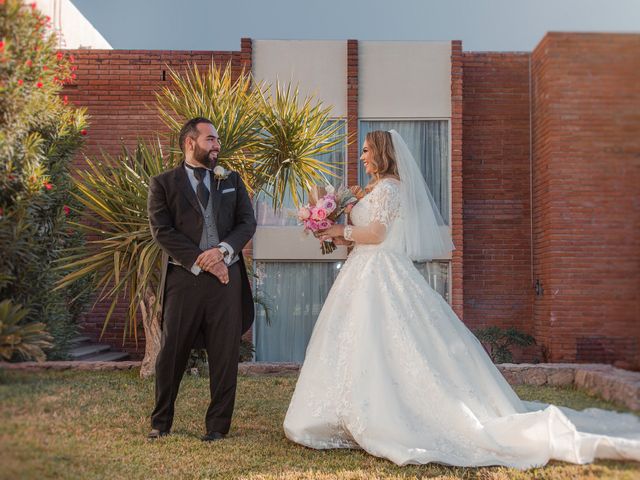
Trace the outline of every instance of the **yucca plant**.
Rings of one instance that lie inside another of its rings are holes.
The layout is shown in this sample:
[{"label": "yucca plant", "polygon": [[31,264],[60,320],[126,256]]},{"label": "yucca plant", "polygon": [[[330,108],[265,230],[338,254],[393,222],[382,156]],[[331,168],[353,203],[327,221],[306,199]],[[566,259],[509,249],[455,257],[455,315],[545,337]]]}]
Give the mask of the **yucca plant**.
[{"label": "yucca plant", "polygon": [[59,282],[58,288],[65,288],[83,278],[91,278],[88,288],[99,290],[95,303],[110,300],[110,307],[103,323],[103,334],[106,329],[115,307],[122,300],[129,300],[128,314],[123,333],[123,339],[133,336],[137,340],[137,313],[141,313],[146,346],[141,375],[146,376],[153,374],[156,353],[159,346],[160,325],[159,312],[157,307],[161,252],[151,236],[147,214],[147,197],[150,178],[175,165],[177,158],[172,154],[166,152],[158,139],[153,145],[140,142],[133,152],[124,147],[120,156],[114,158],[104,153],[100,160],[86,159],[86,169],[79,171],[76,178],[77,200],[88,215],[83,221],[75,224],[93,239],[88,241],[88,248],[78,248],[68,252],[60,267],[72,271]]},{"label": "yucca plant", "polygon": [[221,67],[212,63],[204,75],[194,64],[183,74],[169,69],[174,88],[166,87],[156,94],[159,114],[171,133],[177,135],[185,119],[201,116],[211,119],[218,131],[222,147],[217,162],[224,167],[238,172],[252,194],[261,190],[271,197],[274,209],[280,208],[289,194],[296,205],[301,201],[300,192],[308,190],[315,183],[327,183],[327,175],[333,175],[332,166],[317,158],[332,151],[344,140],[337,134],[341,125],[330,121],[331,107],[325,107],[312,96],[301,98],[298,88],[290,84],[284,85],[277,82],[273,88],[263,82],[256,82],[250,74],[242,70],[234,80],[231,64]]},{"label": "yucca plant", "polygon": [[[169,70],[175,87],[163,89],[157,96],[160,115],[169,130],[169,139],[175,139],[184,121],[197,116],[208,117],[216,125],[222,145],[218,163],[241,174],[249,191],[256,193],[262,189],[272,196],[274,206],[279,207],[288,191],[294,194],[313,183],[324,182],[331,169],[328,165],[312,157],[331,152],[342,139],[336,137],[335,125],[329,121],[330,109],[324,108],[310,97],[301,100],[297,88],[276,86],[274,95],[269,94],[266,86],[253,82],[251,75],[244,72],[234,79],[230,65],[219,67],[212,64],[203,74],[195,65],[182,74]],[[141,376],[153,375],[159,341],[158,286],[160,250],[152,239],[148,223],[146,201],[150,177],[177,164],[182,159],[169,140],[169,147],[164,149],[159,139],[152,147],[140,143],[134,153],[124,149],[120,157],[114,159],[105,154],[100,160],[87,159],[87,169],[77,174],[78,200],[84,208],[88,221],[83,224],[85,231],[92,234],[88,250],[71,251],[60,267],[72,270],[58,286],[63,288],[83,278],[91,277],[93,286],[100,291],[96,301],[110,300],[111,304],[104,323],[103,332],[117,303],[126,298],[129,302],[128,319],[123,332],[124,337],[137,335],[137,313],[141,313],[146,339]]]},{"label": "yucca plant", "polygon": [[250,193],[260,188],[261,183],[256,177],[251,158],[259,140],[262,99],[261,91],[262,85],[252,86],[252,76],[242,71],[235,80],[230,63],[223,67],[217,67],[213,62],[203,74],[196,64],[189,66],[185,74],[180,74],[169,67],[169,76],[173,84],[173,88],[165,87],[156,94],[158,110],[160,117],[168,128],[169,135],[177,135],[186,119],[204,117],[212,121],[218,131],[221,148],[218,157],[218,164],[240,174]]},{"label": "yucca plant", "polygon": [[272,197],[273,209],[279,209],[289,194],[297,207],[302,201],[301,192],[309,191],[314,184],[328,184],[327,176],[333,176],[333,167],[317,159],[322,155],[332,151],[345,139],[337,134],[341,128],[340,123],[331,121],[331,107],[324,107],[310,96],[301,100],[298,88],[291,85],[282,86],[278,82],[272,94],[262,93],[262,108],[260,141],[254,150],[256,162],[255,169],[259,178],[264,180],[263,191]]},{"label": "yucca plant", "polygon": [[22,360],[29,360],[34,359],[38,361],[43,361],[47,358],[44,350],[52,347],[52,337],[47,333],[45,324],[38,322],[21,323],[29,314],[29,309],[24,308],[20,305],[15,305],[12,301],[7,299],[0,302],[0,358],[9,361],[18,357]]}]

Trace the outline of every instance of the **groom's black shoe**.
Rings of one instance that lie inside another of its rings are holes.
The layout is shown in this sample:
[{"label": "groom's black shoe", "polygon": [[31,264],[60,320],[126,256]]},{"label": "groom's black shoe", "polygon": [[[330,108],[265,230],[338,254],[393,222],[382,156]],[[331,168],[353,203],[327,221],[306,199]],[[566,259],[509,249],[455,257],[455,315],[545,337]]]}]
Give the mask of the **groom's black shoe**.
[{"label": "groom's black shoe", "polygon": [[169,435],[170,431],[161,431],[157,429],[152,429],[148,435],[147,438],[150,440],[156,440],[162,437]]},{"label": "groom's black shoe", "polygon": [[224,439],[225,438],[225,434],[218,432],[209,432],[201,438],[202,441],[207,442],[211,442]]}]

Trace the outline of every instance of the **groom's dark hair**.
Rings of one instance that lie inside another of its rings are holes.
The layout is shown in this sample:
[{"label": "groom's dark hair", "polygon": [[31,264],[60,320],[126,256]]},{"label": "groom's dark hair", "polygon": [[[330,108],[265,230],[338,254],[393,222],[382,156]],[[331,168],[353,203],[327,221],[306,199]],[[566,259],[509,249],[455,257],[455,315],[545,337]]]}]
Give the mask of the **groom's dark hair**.
[{"label": "groom's dark hair", "polygon": [[180,131],[179,136],[179,147],[184,155],[185,142],[187,137],[197,138],[198,134],[197,125],[201,123],[206,123],[210,124],[215,127],[212,122],[208,119],[204,117],[196,117],[187,121],[183,126]]}]

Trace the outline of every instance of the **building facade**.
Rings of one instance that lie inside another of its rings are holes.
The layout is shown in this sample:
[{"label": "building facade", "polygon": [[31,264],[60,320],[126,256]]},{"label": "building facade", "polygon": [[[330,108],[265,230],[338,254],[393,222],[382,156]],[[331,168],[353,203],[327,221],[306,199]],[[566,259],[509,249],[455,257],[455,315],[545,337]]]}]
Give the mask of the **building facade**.
[{"label": "building facade", "polygon": [[[518,352],[518,361],[603,362],[640,369],[640,116],[640,35],[548,33],[533,52],[508,53],[464,52],[460,42],[278,41],[242,39],[239,52],[74,50],[78,62],[77,81],[64,89],[70,100],[88,108],[92,123],[85,154],[117,153],[122,142],[133,145],[138,137],[149,137],[163,128],[153,108],[156,90],[169,85],[167,67],[183,71],[190,62],[200,65],[232,63],[235,73],[250,69],[257,80],[298,83],[302,94],[311,94],[333,109],[333,119],[354,141],[323,159],[335,165],[348,185],[367,183],[357,161],[364,136],[370,130],[395,128],[406,138],[449,226],[456,248],[449,256],[417,267],[471,329],[492,325],[515,328],[535,336],[538,346]],[[304,239],[288,211],[274,213],[259,197],[255,199],[259,227],[251,248],[258,279],[255,286],[272,306],[272,323],[268,326],[260,309],[252,334],[258,361],[300,361],[326,293],[346,256],[344,249],[323,258],[314,239]],[[103,340],[120,346],[124,307],[116,315]],[[86,317],[85,331],[99,333],[105,309],[100,305]],[[141,353],[144,348],[127,343],[129,351]]]}]

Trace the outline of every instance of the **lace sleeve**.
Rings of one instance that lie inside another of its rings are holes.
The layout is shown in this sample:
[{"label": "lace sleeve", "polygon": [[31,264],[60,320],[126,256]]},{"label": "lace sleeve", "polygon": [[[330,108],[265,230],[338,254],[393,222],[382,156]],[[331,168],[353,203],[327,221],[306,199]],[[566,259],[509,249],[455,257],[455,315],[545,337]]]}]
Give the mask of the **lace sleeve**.
[{"label": "lace sleeve", "polygon": [[381,182],[371,193],[370,206],[370,222],[376,222],[382,224],[388,228],[391,223],[399,213],[400,201],[399,187],[395,181],[390,180]]},{"label": "lace sleeve", "polygon": [[387,229],[399,213],[400,201],[400,197],[398,185],[394,182],[390,181],[385,181],[374,188],[369,197],[370,205],[369,204],[370,223],[365,226],[347,226],[344,233],[345,239],[362,244],[377,244],[382,242],[386,237]]}]

